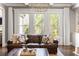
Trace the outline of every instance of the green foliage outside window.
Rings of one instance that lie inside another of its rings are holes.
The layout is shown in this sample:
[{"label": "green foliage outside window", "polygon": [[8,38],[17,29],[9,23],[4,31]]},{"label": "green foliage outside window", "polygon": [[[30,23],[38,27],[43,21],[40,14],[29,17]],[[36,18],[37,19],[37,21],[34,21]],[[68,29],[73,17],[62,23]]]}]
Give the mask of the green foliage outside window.
[{"label": "green foliage outside window", "polygon": [[[49,14],[49,17],[50,17],[51,36],[55,37],[58,36],[58,15],[57,14]],[[43,32],[42,32],[43,17],[44,17],[44,14],[34,14],[35,19],[34,19],[35,34],[43,34]],[[21,17],[22,18],[22,25],[21,25],[23,27],[23,31],[25,34],[28,34],[29,33],[29,21],[28,20],[30,20],[28,18],[27,19],[25,17],[28,17],[27,15],[29,14],[22,14]],[[25,18],[25,19],[24,18]]]},{"label": "green foliage outside window", "polygon": [[56,14],[50,14],[50,19],[51,31],[51,36],[53,36],[53,38],[57,36],[58,36],[58,15]]},{"label": "green foliage outside window", "polygon": [[28,25],[24,25],[23,28],[24,34],[28,34],[29,32],[29,26]]},{"label": "green foliage outside window", "polygon": [[24,34],[28,34],[29,32],[29,19],[28,18],[29,14],[20,14],[22,24],[21,24]]},{"label": "green foliage outside window", "polygon": [[42,17],[43,19],[43,14],[35,14],[35,34],[42,34],[42,24],[43,20]]}]

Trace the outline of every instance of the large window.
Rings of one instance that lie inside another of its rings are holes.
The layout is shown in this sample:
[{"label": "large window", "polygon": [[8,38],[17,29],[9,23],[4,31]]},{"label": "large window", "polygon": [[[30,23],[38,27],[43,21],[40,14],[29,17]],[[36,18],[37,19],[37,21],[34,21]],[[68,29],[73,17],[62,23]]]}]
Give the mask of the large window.
[{"label": "large window", "polygon": [[58,14],[49,14],[50,20],[50,24],[51,32],[51,36],[54,38],[58,36],[58,20],[59,22],[58,18]]},{"label": "large window", "polygon": [[43,20],[44,14],[34,14],[35,20],[34,21],[35,33],[36,34],[42,34],[43,33],[42,30]]},{"label": "large window", "polygon": [[[44,25],[43,21],[44,17],[44,14],[33,14],[34,16],[34,20],[33,18],[34,24],[33,22],[34,26],[34,33],[32,34],[43,34],[44,32],[43,33],[44,26],[42,25]],[[29,25],[29,14],[20,14],[20,15],[19,19],[20,17],[19,25],[19,33],[22,34],[28,34],[29,32],[29,26],[31,23]],[[58,19],[58,14],[49,14],[49,16],[47,16],[51,19],[49,19],[50,23],[50,29],[51,33],[50,33],[53,38],[57,36],[58,36],[58,23],[59,19],[58,21],[59,17]]]},{"label": "large window", "polygon": [[29,14],[20,14],[20,15],[19,19],[20,17],[19,25],[19,33],[22,34],[28,34],[29,32]]}]

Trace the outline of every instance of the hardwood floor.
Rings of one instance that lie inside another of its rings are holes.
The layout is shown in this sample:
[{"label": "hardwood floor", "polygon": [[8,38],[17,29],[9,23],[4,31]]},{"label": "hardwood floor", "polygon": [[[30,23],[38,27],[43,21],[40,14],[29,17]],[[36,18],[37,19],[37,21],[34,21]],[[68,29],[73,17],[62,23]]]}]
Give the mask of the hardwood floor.
[{"label": "hardwood floor", "polygon": [[63,46],[65,45],[61,46],[58,47],[61,52],[64,56],[78,56],[73,53],[75,51],[75,47],[71,46]]},{"label": "hardwood floor", "polygon": [[[59,46],[58,49],[64,56],[76,56],[73,52],[75,48],[72,46]],[[0,56],[6,56],[7,54],[7,48],[4,48],[0,47]],[[49,54],[49,56],[61,56],[60,53],[58,53],[60,52],[56,53],[60,55],[57,55]]]},{"label": "hardwood floor", "polygon": [[5,56],[7,53],[7,48],[4,48],[0,47],[0,56]]}]

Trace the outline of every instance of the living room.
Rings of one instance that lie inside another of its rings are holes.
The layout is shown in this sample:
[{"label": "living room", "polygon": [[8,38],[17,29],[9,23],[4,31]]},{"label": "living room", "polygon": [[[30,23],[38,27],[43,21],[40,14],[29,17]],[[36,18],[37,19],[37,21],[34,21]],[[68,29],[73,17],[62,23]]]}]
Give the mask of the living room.
[{"label": "living room", "polygon": [[[2,30],[1,34],[2,32],[1,38],[2,36],[1,41],[1,46],[0,51],[1,49],[1,53],[0,55],[9,56],[19,56],[17,55],[23,56],[27,56],[31,55],[32,56],[37,56],[35,55],[40,56],[75,56],[79,55],[78,49],[79,45],[78,40],[78,34],[79,36],[78,32],[79,32],[78,24],[79,20],[78,22],[79,11],[77,10],[79,10],[77,5],[79,4],[73,3],[2,3],[0,4],[1,6],[0,10],[1,15],[0,17],[2,17],[2,24],[0,26],[1,32]],[[37,51],[37,53],[34,52]],[[1,22],[1,18],[0,20]],[[3,53],[2,51],[3,49]]]}]

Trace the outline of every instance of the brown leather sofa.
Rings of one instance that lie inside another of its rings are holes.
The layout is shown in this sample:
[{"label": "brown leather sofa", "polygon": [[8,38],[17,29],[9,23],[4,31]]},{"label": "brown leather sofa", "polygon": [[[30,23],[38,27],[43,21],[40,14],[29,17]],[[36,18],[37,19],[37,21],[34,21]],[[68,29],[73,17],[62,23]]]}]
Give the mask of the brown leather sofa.
[{"label": "brown leather sofa", "polygon": [[[43,46],[41,42],[42,41],[42,37],[45,35],[27,35],[28,39],[28,40],[24,42],[26,43],[22,43],[14,44],[10,41],[7,42],[7,46],[8,52],[15,48],[22,48],[22,47],[24,44],[27,45],[28,48],[47,48],[49,52],[49,53],[56,54],[57,52],[58,45],[58,41],[56,40],[52,41],[54,42],[50,44],[48,43],[43,43]],[[37,43],[39,45],[33,45],[28,43],[33,43],[33,44]]]},{"label": "brown leather sofa", "polygon": [[[27,44],[30,44],[26,46],[30,48],[47,48],[49,52],[49,53],[56,54],[57,52],[58,45],[58,41],[57,40],[53,40],[53,43],[49,44],[51,43],[44,43],[42,46],[41,40],[42,42],[42,37],[47,35],[28,35],[26,36],[30,39],[27,40]],[[28,43],[38,43],[40,45],[33,45]]]},{"label": "brown leather sofa", "polygon": [[39,43],[40,44],[42,40],[42,37],[46,35],[27,35],[28,38],[27,43]]}]

